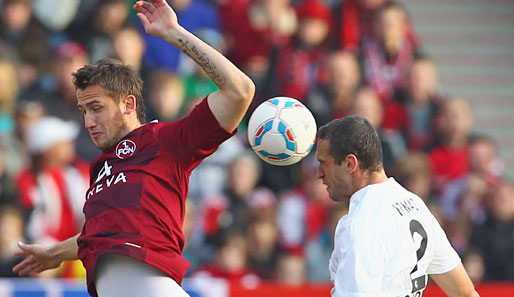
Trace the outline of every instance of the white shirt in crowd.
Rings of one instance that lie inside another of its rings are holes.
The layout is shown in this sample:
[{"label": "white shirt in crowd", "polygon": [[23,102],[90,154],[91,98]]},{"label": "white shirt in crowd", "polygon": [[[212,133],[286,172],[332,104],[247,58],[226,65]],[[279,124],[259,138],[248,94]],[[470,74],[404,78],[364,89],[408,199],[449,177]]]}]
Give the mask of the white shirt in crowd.
[{"label": "white shirt in crowd", "polygon": [[460,258],[450,244],[444,232],[421,198],[402,187],[392,177],[385,182],[367,186],[359,190],[350,198],[349,213],[341,218],[336,228],[334,249],[329,265],[331,280],[334,285],[331,293],[332,297],[360,297],[369,296],[392,297],[421,296],[428,280],[427,274],[440,274],[450,271],[460,263]]}]

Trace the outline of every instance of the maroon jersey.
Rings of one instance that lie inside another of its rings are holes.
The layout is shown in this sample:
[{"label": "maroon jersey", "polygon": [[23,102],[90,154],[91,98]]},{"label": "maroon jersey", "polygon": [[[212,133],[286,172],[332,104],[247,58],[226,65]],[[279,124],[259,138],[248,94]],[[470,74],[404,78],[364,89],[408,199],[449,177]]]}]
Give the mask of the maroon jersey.
[{"label": "maroon jersey", "polygon": [[180,284],[189,264],[181,255],[184,244],[182,229],[185,211],[185,201],[188,191],[188,181],[192,170],[206,157],[214,152],[221,143],[233,135],[222,128],[218,123],[204,99],[186,118],[170,123],[149,123],[129,133],[112,148],[102,153],[92,164],[90,172],[91,180],[84,207],[86,221],[78,241],[79,250],[78,255],[87,270],[88,290],[92,296],[97,296],[94,284],[96,262],[101,255],[113,253],[130,256],[145,262],[163,271]]}]

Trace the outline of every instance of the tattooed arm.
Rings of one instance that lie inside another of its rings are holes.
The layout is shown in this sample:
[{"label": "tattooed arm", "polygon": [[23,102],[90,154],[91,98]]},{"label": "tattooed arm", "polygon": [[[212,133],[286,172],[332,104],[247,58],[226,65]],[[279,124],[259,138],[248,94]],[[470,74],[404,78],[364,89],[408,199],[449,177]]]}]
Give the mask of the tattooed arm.
[{"label": "tattooed arm", "polygon": [[252,81],[248,77],[221,54],[179,25],[176,14],[171,7],[167,4],[165,0],[151,0],[150,2],[142,1],[137,1],[133,7],[138,11],[138,16],[142,22],[147,33],[163,39],[178,48],[190,57],[201,67],[220,89],[208,96],[208,103],[211,110],[222,127],[228,131],[232,131],[236,128],[243,117],[254,95],[255,87]]}]

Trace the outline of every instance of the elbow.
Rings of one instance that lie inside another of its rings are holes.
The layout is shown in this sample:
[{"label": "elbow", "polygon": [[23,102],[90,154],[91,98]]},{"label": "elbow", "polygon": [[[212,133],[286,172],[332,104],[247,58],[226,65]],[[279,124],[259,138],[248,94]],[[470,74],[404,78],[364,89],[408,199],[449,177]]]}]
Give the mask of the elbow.
[{"label": "elbow", "polygon": [[240,90],[240,97],[243,101],[248,102],[248,104],[253,100],[256,88],[254,83],[248,76],[244,75],[241,81]]}]

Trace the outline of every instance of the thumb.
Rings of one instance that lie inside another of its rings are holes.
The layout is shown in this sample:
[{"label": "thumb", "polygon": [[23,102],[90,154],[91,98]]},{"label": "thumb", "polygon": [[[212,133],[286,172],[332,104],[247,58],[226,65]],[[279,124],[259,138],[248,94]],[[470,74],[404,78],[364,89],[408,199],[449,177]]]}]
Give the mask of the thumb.
[{"label": "thumb", "polygon": [[20,241],[17,244],[19,248],[23,251],[25,251],[29,252],[33,250],[33,249],[32,245],[26,244]]}]

